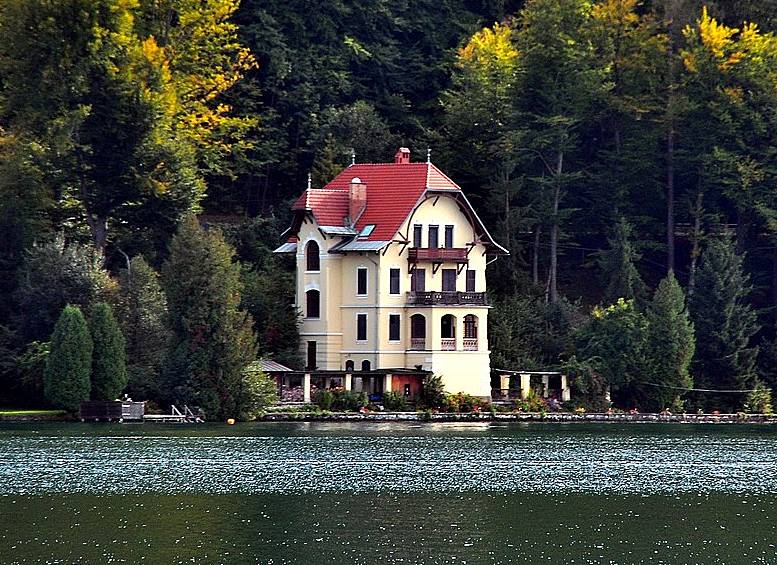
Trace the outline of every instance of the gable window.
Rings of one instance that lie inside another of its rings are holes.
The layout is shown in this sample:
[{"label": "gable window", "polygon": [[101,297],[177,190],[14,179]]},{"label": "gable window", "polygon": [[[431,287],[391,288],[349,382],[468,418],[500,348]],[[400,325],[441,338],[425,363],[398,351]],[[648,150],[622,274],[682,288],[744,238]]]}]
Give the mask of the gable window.
[{"label": "gable window", "polygon": [[414,292],[425,292],[425,269],[421,269],[415,268],[411,273],[411,290]]},{"label": "gable window", "polygon": [[396,295],[400,294],[400,268],[391,268],[389,271],[389,294]]},{"label": "gable window", "polygon": [[415,224],[413,234],[413,246],[418,248],[422,246],[422,238],[423,228],[421,224]]},{"label": "gable window", "polygon": [[389,314],[389,341],[400,341],[400,314]]},{"label": "gable window", "polygon": [[456,269],[442,269],[442,291],[447,292],[451,292],[456,291]]},{"label": "gable window", "polygon": [[466,270],[466,292],[476,292],[476,270]]},{"label": "gable window", "polygon": [[439,226],[433,225],[429,225],[428,244],[428,248],[439,248]]},{"label": "gable window", "polygon": [[357,341],[367,341],[367,314],[359,313],[361,314],[357,314]]},{"label": "gable window", "polygon": [[312,272],[320,271],[320,253],[318,244],[314,241],[310,241],[306,246],[306,271],[314,271]]},{"label": "gable window", "polygon": [[445,240],[445,248],[454,248],[453,239],[453,235],[454,225],[445,225],[445,232],[444,236]]},{"label": "gable window", "polygon": [[359,267],[357,270],[357,295],[362,296],[367,296],[367,277],[368,271],[366,267]]},{"label": "gable window", "polygon": [[320,318],[320,292],[317,290],[308,290],[306,293],[306,318]]}]

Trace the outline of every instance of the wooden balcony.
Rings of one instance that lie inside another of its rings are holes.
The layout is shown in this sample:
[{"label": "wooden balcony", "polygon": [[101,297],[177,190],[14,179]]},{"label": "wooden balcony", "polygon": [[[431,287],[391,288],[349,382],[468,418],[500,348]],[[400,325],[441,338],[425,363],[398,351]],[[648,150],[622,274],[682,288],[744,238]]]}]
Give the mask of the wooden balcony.
[{"label": "wooden balcony", "polygon": [[457,291],[431,292],[407,292],[407,304],[419,306],[450,305],[469,305],[488,306],[488,301],[487,292],[461,292]]},{"label": "wooden balcony", "polygon": [[408,251],[408,261],[411,263],[425,262],[440,263],[450,262],[451,263],[467,263],[467,248],[410,248]]}]

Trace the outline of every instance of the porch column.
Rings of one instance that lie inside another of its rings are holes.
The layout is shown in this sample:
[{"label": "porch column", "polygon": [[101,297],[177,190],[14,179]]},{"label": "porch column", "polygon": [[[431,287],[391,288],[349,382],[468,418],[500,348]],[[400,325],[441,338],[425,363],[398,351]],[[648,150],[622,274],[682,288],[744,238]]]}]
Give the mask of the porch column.
[{"label": "porch column", "polygon": [[531,374],[525,373],[520,373],[520,394],[522,399],[526,398],[530,389],[530,384]]},{"label": "porch column", "polygon": [[501,374],[500,377],[500,391],[499,396],[503,398],[509,398],[510,378],[510,374]]},{"label": "porch column", "polygon": [[303,390],[303,400],[306,404],[311,402],[311,373],[304,373]]},{"label": "porch column", "polygon": [[543,375],[542,377],[543,389],[543,397],[548,399],[549,395],[549,376],[547,375]]},{"label": "porch column", "polygon": [[351,391],[352,389],[352,375],[351,373],[347,373],[345,374],[345,378],[344,387],[345,391]]},{"label": "porch column", "polygon": [[571,400],[571,392],[568,383],[567,376],[562,374],[561,377],[561,401],[567,401]]},{"label": "porch column", "polygon": [[390,374],[386,374],[384,378],[384,392],[391,392],[392,390],[392,375]]}]

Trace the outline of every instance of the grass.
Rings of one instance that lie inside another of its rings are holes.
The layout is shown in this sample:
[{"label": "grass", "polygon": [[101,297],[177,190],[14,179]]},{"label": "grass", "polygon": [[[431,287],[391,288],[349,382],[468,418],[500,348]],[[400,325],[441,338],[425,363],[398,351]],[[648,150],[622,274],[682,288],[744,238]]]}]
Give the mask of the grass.
[{"label": "grass", "polygon": [[65,415],[67,411],[61,410],[52,410],[30,409],[6,409],[0,408],[0,416],[56,416]]}]

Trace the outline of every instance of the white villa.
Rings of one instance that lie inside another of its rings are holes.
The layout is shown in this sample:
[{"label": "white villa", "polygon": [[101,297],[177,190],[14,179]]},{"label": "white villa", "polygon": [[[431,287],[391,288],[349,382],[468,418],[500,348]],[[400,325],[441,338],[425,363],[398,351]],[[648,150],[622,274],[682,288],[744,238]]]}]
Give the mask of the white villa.
[{"label": "white villa", "polygon": [[491,395],[487,318],[489,309],[485,277],[488,264],[507,251],[493,240],[459,186],[430,162],[411,163],[409,149],[399,148],[393,163],[352,164],[323,188],[308,188],[293,205],[294,217],[287,240],[276,252],[296,254],[296,302],[302,314],[301,339],[306,366],[304,381],[306,400],[310,397],[311,379],[318,379],[319,386],[338,386],[374,394],[395,390],[411,398],[419,392],[423,376],[431,372],[442,377],[446,390],[486,397]]}]

